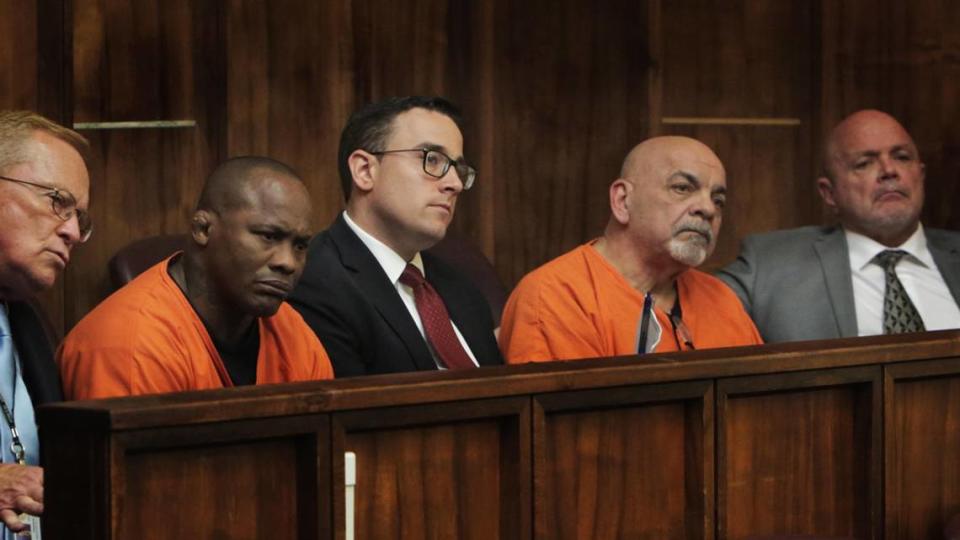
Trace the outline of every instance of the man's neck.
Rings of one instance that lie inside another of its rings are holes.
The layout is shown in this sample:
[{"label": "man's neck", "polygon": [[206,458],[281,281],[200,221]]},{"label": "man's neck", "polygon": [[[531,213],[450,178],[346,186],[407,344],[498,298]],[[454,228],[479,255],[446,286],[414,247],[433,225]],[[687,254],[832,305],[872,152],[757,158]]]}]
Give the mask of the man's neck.
[{"label": "man's neck", "polygon": [[403,241],[402,234],[391,234],[391,227],[383,223],[371,212],[366,211],[362,205],[349,206],[345,211],[345,215],[352,223],[370,236],[396,253],[406,261],[411,260],[415,254],[422,250],[418,247]]},{"label": "man's neck", "polygon": [[194,260],[189,254],[185,253],[170,263],[168,273],[184,294],[216,341],[226,344],[235,344],[245,336],[251,325],[255,323],[255,317],[237,312],[237,310],[226,306],[219,301],[209,285],[206,272],[200,263]]},{"label": "man's neck", "polygon": [[687,269],[672,259],[667,260],[651,257],[649,253],[638,253],[632,242],[623,235],[607,234],[597,241],[595,248],[624,278],[632,287],[642,293],[651,293],[657,306],[664,310],[669,311],[675,303],[676,297],[675,283],[680,274]]}]

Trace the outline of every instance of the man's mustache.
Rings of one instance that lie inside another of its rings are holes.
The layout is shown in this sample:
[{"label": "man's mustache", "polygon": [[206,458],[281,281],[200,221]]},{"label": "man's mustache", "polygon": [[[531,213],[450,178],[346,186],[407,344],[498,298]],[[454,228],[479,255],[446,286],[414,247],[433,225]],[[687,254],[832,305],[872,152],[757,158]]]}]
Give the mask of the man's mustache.
[{"label": "man's mustache", "polygon": [[700,222],[684,222],[686,223],[681,223],[674,227],[673,235],[676,236],[685,232],[693,232],[702,235],[708,244],[712,242],[713,238],[713,233],[711,228],[708,224]]}]

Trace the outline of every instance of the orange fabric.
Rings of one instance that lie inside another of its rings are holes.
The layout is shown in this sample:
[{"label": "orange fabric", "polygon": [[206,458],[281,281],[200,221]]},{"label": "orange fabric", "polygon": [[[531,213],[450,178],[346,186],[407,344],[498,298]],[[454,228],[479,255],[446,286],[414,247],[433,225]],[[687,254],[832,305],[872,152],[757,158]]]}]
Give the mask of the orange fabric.
[{"label": "orange fabric", "polygon": [[[85,399],[218,388],[232,385],[224,365],[202,321],[167,271],[169,258],[144,273],[109,297],[81,320],[65,339],[57,354],[66,399]],[[259,319],[260,343],[256,380],[257,384],[334,378],[327,353],[314,333],[292,307],[284,302],[274,316]]]},{"label": "orange fabric", "polygon": [[[500,346],[508,363],[616,356],[637,354],[638,329],[645,295],[632,287],[614,267],[590,244],[585,244],[551,261],[524,277],[510,296],[504,310],[499,337]],[[759,333],[734,293],[718,279],[699,271],[691,269],[681,274],[677,285],[684,322],[697,349],[762,344]],[[668,314],[654,306],[654,312],[664,332],[655,352],[678,351],[677,341]]]}]

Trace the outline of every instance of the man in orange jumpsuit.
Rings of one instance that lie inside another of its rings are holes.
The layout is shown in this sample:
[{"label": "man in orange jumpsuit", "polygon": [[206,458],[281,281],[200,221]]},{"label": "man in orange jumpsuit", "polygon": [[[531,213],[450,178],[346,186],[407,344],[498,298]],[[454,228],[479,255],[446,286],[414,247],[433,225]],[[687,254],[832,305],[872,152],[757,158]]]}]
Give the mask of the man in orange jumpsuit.
[{"label": "man in orange jumpsuit", "polygon": [[57,355],[67,399],[80,399],[204,389],[253,384],[332,378],[332,369],[323,346],[297,312],[284,302],[302,272],[309,240],[310,198],[302,182],[289,167],[265,157],[232,158],[219,166],[208,179],[191,222],[191,243],[185,253],[178,253],[151,268],[102,302],[70,332]]},{"label": "man in orange jumpsuit", "polygon": [[620,176],[609,188],[611,216],[603,236],[557,258],[522,278],[505,307],[499,339],[505,358],[510,363],[598,357],[757,344],[762,343],[757,330],[733,292],[717,279],[696,269],[714,250],[726,196],[725,172],[722,163],[706,145],[686,137],[657,137],[637,145],[626,157]]}]

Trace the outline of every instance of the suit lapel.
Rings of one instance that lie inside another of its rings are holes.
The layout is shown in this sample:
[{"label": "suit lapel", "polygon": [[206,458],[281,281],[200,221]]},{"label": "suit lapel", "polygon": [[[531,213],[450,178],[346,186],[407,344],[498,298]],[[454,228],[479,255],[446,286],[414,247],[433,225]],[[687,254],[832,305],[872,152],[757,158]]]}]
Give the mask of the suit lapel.
[{"label": "suit lapel", "polygon": [[943,238],[937,231],[930,230],[926,232],[928,248],[936,264],[938,269],[953,297],[956,303],[960,306],[960,247],[954,242],[952,246],[947,238]]},{"label": "suit lapel", "polygon": [[330,228],[330,235],[340,254],[342,264],[352,275],[356,284],[375,307],[385,321],[405,345],[411,359],[418,370],[429,370],[436,369],[436,365],[423,338],[394,286],[388,279],[382,268],[373,255],[346,223],[341,214]]},{"label": "suit lapel", "polygon": [[52,336],[48,335],[35,309],[27,302],[10,302],[8,306],[11,332],[22,368],[22,377],[35,407],[41,404],[62,401],[62,394],[58,372],[53,356]]},{"label": "suit lapel", "polygon": [[814,242],[814,248],[819,258],[828,295],[837,323],[839,332],[841,337],[854,337],[858,333],[848,250],[845,237],[841,228],[837,227],[824,234]]}]

